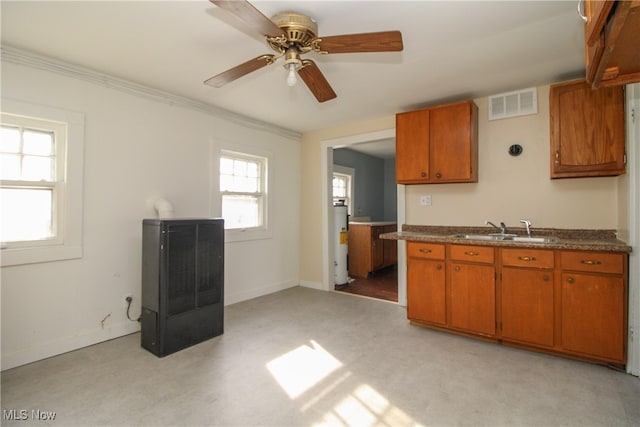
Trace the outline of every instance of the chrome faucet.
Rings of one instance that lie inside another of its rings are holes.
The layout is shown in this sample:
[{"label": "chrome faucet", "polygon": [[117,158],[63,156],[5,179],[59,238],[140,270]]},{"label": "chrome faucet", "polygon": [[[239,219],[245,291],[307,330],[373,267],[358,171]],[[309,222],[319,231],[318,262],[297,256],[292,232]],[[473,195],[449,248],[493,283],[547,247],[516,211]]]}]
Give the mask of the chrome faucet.
[{"label": "chrome faucet", "polygon": [[506,234],[506,226],[504,222],[500,222],[500,226],[499,227],[494,224],[491,221],[487,220],[485,222],[486,225],[490,225],[496,229],[500,231],[501,234]]},{"label": "chrome faucet", "polygon": [[525,219],[521,219],[520,222],[524,224],[528,237],[531,237],[531,230],[530,228],[532,224],[531,221]]}]

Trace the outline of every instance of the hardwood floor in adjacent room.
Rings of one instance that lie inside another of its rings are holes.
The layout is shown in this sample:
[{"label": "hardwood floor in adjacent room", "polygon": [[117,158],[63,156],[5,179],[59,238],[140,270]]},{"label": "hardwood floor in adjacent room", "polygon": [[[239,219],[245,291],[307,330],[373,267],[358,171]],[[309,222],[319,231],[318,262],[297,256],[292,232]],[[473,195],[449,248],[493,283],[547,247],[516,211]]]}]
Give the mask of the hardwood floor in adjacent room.
[{"label": "hardwood floor in adjacent room", "polygon": [[398,281],[397,266],[392,266],[370,274],[367,278],[354,278],[354,281],[345,285],[336,285],[334,290],[358,295],[394,302],[398,302]]}]

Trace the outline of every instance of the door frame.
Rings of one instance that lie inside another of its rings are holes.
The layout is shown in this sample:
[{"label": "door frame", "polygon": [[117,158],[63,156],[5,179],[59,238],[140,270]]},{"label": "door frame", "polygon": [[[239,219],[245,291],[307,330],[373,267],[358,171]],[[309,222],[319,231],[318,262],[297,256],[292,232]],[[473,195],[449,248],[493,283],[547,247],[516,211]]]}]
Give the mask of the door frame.
[{"label": "door frame", "polygon": [[[322,184],[322,254],[323,276],[322,289],[329,291],[334,290],[333,278],[334,236],[329,230],[333,230],[332,198],[331,185],[333,173],[333,149],[340,148],[346,148],[351,145],[384,139],[395,138],[395,127],[378,131],[369,132],[350,136],[323,140],[320,145],[321,153],[321,170],[323,175]],[[398,240],[398,304],[406,307],[406,258],[405,241]],[[405,198],[404,185],[397,184],[397,222],[399,230],[405,221]]]},{"label": "door frame", "polygon": [[628,238],[632,251],[629,257],[628,309],[628,339],[627,372],[640,377],[640,233],[640,227],[639,223],[640,217],[640,83],[626,85],[627,143],[627,168],[628,182],[627,189],[628,211],[627,218],[628,224],[620,224],[619,227],[628,226],[629,234]]}]

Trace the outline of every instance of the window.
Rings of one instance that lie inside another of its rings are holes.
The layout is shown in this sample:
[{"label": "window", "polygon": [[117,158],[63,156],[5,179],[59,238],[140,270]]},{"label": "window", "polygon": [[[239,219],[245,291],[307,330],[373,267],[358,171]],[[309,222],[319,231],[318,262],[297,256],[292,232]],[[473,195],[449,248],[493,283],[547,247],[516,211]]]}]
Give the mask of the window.
[{"label": "window", "polygon": [[349,183],[350,179],[350,176],[336,173],[334,173],[333,178],[333,199],[334,205],[342,201],[343,201],[345,205],[350,205],[349,201],[350,191],[350,187]]},{"label": "window", "polygon": [[343,201],[347,208],[350,215],[352,214],[353,198],[353,183],[354,169],[337,165],[334,165],[334,171],[332,181],[332,191],[333,203],[334,205]]},{"label": "window", "polygon": [[260,228],[266,226],[266,180],[267,158],[234,152],[223,151],[220,158],[220,190],[222,198],[222,216],[225,221],[225,229],[241,229]]},{"label": "window", "polygon": [[36,242],[43,243],[59,243],[61,226],[57,201],[61,200],[60,196],[64,191],[64,181],[60,177],[64,168],[66,127],[62,124],[40,120],[28,119],[3,113],[0,129],[0,178],[2,182],[0,189],[0,234],[4,247],[30,245]]},{"label": "window", "polygon": [[[83,130],[84,119],[81,114],[9,100],[3,100],[3,111],[0,117],[0,238],[2,246],[2,266],[75,258],[81,257],[81,209]],[[69,150],[71,136],[73,139],[74,150]]]}]

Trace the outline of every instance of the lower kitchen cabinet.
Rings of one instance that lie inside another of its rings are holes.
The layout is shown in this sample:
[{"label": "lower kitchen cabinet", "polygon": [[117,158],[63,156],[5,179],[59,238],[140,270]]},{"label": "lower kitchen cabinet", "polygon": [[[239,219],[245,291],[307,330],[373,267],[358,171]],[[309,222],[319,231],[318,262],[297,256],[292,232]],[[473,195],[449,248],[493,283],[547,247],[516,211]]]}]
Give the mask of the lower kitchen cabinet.
[{"label": "lower kitchen cabinet", "polygon": [[564,356],[623,367],[626,363],[628,257],[626,253],[507,247],[497,247],[409,241],[407,245],[407,315],[410,321],[426,326]]},{"label": "lower kitchen cabinet", "polygon": [[519,342],[548,347],[552,347],[554,343],[554,288],[553,271],[548,271],[533,269],[522,269],[505,266],[502,270],[501,305],[502,310],[501,325],[501,336],[505,339],[513,340]]},{"label": "lower kitchen cabinet", "polygon": [[505,248],[500,250],[502,265],[501,276],[501,337],[506,340],[546,347],[554,347],[554,327],[555,323],[554,312],[554,251],[519,248],[518,249]]},{"label": "lower kitchen cabinet", "polygon": [[562,344],[564,349],[591,357],[601,358],[616,362],[622,362],[624,357],[624,341],[625,341],[623,316],[624,286],[621,278],[608,277],[585,274],[565,273],[562,277]]},{"label": "lower kitchen cabinet", "polygon": [[449,323],[450,327],[481,335],[494,336],[496,331],[496,293],[494,255],[494,248],[481,246],[459,245],[450,245],[448,253],[449,295],[448,305],[449,311]]},{"label": "lower kitchen cabinet", "polygon": [[450,327],[460,329],[474,333],[491,336],[495,335],[496,318],[495,313],[495,270],[493,265],[465,264],[456,262],[450,264]]},{"label": "lower kitchen cabinet", "polygon": [[407,266],[407,315],[409,319],[441,325],[446,325],[446,292],[445,264],[444,259],[445,249],[444,245],[425,244],[409,242],[407,246],[408,261]]},{"label": "lower kitchen cabinet", "polygon": [[562,254],[561,292],[562,296],[562,348],[569,352],[617,363],[624,363],[626,358],[626,338],[627,324],[625,280],[623,274],[626,259],[621,255],[603,253],[567,252]]},{"label": "lower kitchen cabinet", "polygon": [[380,234],[392,232],[396,231],[397,227],[395,223],[382,224],[373,222],[375,223],[350,223],[348,230],[348,271],[350,276],[357,277],[366,277],[371,273],[383,268],[391,266],[397,263],[397,242],[393,240],[380,239]]}]

